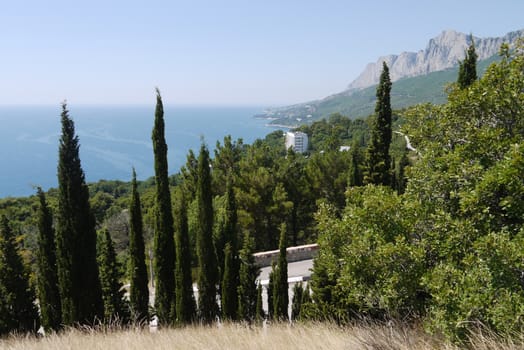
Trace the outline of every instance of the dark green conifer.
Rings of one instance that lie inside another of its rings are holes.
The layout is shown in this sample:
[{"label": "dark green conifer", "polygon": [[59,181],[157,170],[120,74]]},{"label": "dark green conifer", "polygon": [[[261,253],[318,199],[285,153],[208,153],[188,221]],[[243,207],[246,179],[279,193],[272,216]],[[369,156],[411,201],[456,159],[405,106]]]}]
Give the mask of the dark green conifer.
[{"label": "dark green conifer", "polygon": [[272,262],[272,267],[268,277],[267,296],[267,301],[268,307],[267,316],[268,320],[272,320],[274,315],[274,294],[275,282],[277,266],[275,261]]},{"label": "dark green conifer", "polygon": [[[255,319],[257,322],[261,322],[265,319],[265,315],[263,307],[263,300],[262,296],[263,288],[262,284],[259,282],[256,290],[257,294],[256,300]],[[268,296],[269,298],[269,293]]]},{"label": "dark green conifer", "polygon": [[371,139],[367,151],[367,167],[365,179],[366,183],[389,186],[390,184],[390,171],[391,161],[389,152],[392,136],[392,113],[390,101],[391,84],[388,66],[383,61],[383,68],[376,94],[377,100],[375,110],[375,116],[371,131]]},{"label": "dark green conifer", "polygon": [[133,321],[140,324],[148,321],[149,317],[148,311],[149,305],[149,298],[148,279],[145,254],[145,247],[143,235],[143,223],[140,197],[137,188],[136,172],[133,168],[132,189],[131,200],[129,212],[130,214],[129,252],[129,270],[130,288],[129,297],[131,316]]},{"label": "dark green conifer", "polygon": [[350,149],[350,162],[349,177],[348,184],[350,187],[357,186],[362,186],[362,170],[361,172],[362,161],[359,147],[358,142],[354,142]]},{"label": "dark green conifer", "polygon": [[288,289],[287,256],[286,247],[287,249],[287,231],[286,224],[282,223],[280,231],[279,256],[275,271],[273,290],[273,298],[274,318],[281,321],[288,320],[288,306],[289,302]]},{"label": "dark green conifer", "polygon": [[477,74],[476,67],[478,55],[476,53],[473,36],[471,34],[470,39],[470,44],[466,53],[464,60],[459,63],[459,70],[457,82],[460,88],[463,89],[474,83],[477,79]]},{"label": "dark green conifer", "polygon": [[238,275],[234,275],[232,266],[234,263],[232,254],[232,250],[231,243],[227,242],[224,251],[224,269],[221,286],[222,286],[221,304],[222,318],[225,320],[236,320],[237,304],[237,293],[235,280]]},{"label": "dark green conifer", "polygon": [[304,290],[301,282],[294,284],[293,293],[292,305],[291,314],[291,319],[293,320],[297,320],[300,318],[300,314],[302,303],[304,292]]},{"label": "dark green conifer", "polygon": [[2,215],[0,227],[0,306],[2,313],[0,316],[0,335],[11,332],[24,333],[35,333],[39,328],[39,317],[37,308],[35,304],[35,293],[29,282],[29,271],[23,262],[15,236],[9,225],[8,219]]},{"label": "dark green conifer", "polygon": [[58,277],[62,311],[62,321],[64,325],[91,324],[98,322],[103,316],[103,305],[99,273],[96,258],[96,241],[95,218],[91,210],[89,202],[89,194],[79,156],[79,140],[75,134],[74,123],[69,117],[65,102],[62,106],[61,122],[62,126],[62,134],[60,139],[58,171],[58,212],[56,232]]},{"label": "dark green conifer", "polygon": [[218,306],[216,300],[218,277],[216,258],[213,246],[213,213],[211,183],[211,178],[209,162],[209,153],[207,147],[202,143],[198,160],[198,177],[196,198],[197,202],[199,222],[197,229],[197,252],[199,265],[198,284],[199,295],[198,307],[200,320],[204,323],[209,323],[213,321],[218,313]]},{"label": "dark green conifer", "polygon": [[254,239],[247,230],[244,237],[242,250],[240,252],[240,262],[238,294],[238,317],[242,320],[251,322],[255,319],[257,303],[257,284],[256,280],[259,274],[259,268],[255,265],[255,260],[253,255],[254,251]]},{"label": "dark green conifer", "polygon": [[185,324],[192,322],[195,318],[196,310],[195,300],[193,290],[191,268],[191,257],[189,236],[188,229],[187,204],[184,190],[179,190],[175,206],[175,228],[176,260],[175,275],[176,283],[176,319],[178,323]]},{"label": "dark green conifer", "polygon": [[45,195],[40,186],[37,190],[37,195],[39,199],[39,206],[37,214],[38,226],[38,253],[37,257],[38,267],[38,274],[37,278],[38,284],[38,296],[40,308],[41,322],[45,331],[56,331],[60,328],[61,322],[61,308],[56,261],[56,254],[55,235],[53,227],[53,221],[51,212],[46,201]]},{"label": "dark green conifer", "polygon": [[160,324],[169,324],[174,320],[175,284],[174,280],[175,254],[171,197],[168,179],[167,145],[165,141],[165,130],[163,105],[159,90],[157,89],[155,116],[154,126],[152,136],[154,155],[156,191],[154,241],[154,261],[155,283],[155,307],[157,316]]},{"label": "dark green conifer", "polygon": [[102,290],[102,296],[104,304],[104,318],[105,322],[110,324],[116,321],[125,323],[129,318],[129,311],[128,306],[124,298],[125,291],[120,280],[122,276],[119,271],[119,267],[117,261],[113,241],[108,230],[104,228],[100,233],[98,239],[98,260],[100,275],[100,279]]}]

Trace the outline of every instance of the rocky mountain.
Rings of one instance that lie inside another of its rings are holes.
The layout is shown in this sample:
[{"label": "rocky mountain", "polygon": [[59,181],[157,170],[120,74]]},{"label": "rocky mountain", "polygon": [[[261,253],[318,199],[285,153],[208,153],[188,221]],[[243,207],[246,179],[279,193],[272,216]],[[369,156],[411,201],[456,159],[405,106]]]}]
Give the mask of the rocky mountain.
[{"label": "rocky mountain", "polygon": [[[456,80],[459,61],[463,60],[467,49],[470,43],[470,35],[449,30],[430,40],[426,48],[417,52],[404,52],[398,55],[381,56],[375,63],[370,63],[358,77],[350,84],[346,90],[319,100],[284,107],[268,109],[256,117],[268,118],[274,124],[294,126],[310,122],[327,116],[332,113],[338,112],[353,118],[367,116],[373,112],[375,96],[375,86],[378,82],[384,60],[389,65],[391,81],[398,83],[393,84],[392,93],[392,106],[396,109],[424,102],[440,103],[445,102],[445,96],[444,89],[445,85]],[[473,37],[479,61],[477,68],[479,74],[482,74],[489,64],[497,59],[501,44],[505,42],[512,44],[520,37],[524,37],[524,29],[511,32],[502,37],[492,38],[481,38]]]},{"label": "rocky mountain", "polygon": [[[451,30],[446,30],[436,37],[430,40],[426,48],[417,52],[404,52],[398,55],[391,55],[380,57],[377,62],[368,64],[364,71],[348,86],[348,90],[361,89],[377,84],[382,68],[382,62],[386,62],[390,70],[390,77],[393,82],[402,78],[419,76],[428,74],[432,72],[444,70],[456,66],[464,57],[471,40],[469,35]],[[497,54],[502,43],[512,43],[519,37],[524,36],[524,30],[520,30],[509,33],[502,37],[492,38],[473,38],[479,61],[480,60],[486,59]]]}]

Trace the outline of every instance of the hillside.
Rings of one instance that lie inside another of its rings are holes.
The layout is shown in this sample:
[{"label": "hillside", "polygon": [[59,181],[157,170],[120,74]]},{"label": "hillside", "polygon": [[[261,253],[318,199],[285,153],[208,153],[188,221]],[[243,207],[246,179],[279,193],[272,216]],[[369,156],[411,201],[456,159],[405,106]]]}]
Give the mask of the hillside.
[{"label": "hillside", "polygon": [[[354,91],[347,91],[330,96],[324,99],[304,104],[292,106],[268,113],[265,117],[272,118],[272,124],[279,124],[293,126],[312,123],[314,121],[324,118],[334,113],[340,113],[353,119],[367,116],[373,113],[375,106],[376,85]],[[456,81],[458,73],[458,66],[450,69],[431,73],[421,76],[400,79],[392,85],[391,100],[393,109],[400,109],[417,104],[426,102],[441,104],[446,102],[445,88],[447,84]],[[478,71],[481,76],[489,65],[497,60],[499,56],[494,56],[478,62]]]}]

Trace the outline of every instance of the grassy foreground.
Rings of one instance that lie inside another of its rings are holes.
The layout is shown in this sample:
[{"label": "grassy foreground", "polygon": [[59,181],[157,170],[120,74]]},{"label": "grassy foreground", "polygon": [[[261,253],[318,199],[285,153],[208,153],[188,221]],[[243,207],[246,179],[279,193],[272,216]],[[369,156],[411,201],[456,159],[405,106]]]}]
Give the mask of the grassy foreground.
[{"label": "grassy foreground", "polygon": [[[76,349],[87,349],[91,350],[104,349],[116,350],[121,349],[258,349],[373,349],[379,350],[394,349],[400,350],[435,349],[458,349],[462,348],[416,329],[401,327],[391,327],[374,325],[345,327],[343,328],[328,324],[273,325],[265,327],[251,327],[233,324],[208,327],[189,327],[173,329],[165,329],[152,333],[147,330],[136,329],[105,331],[81,331],[72,329],[59,335],[52,335],[37,339],[33,337],[28,338],[12,337],[0,341],[0,349],[19,350],[37,349],[41,350]],[[517,341],[502,341],[480,333],[472,338],[468,348],[477,349],[524,349],[524,338]]]}]

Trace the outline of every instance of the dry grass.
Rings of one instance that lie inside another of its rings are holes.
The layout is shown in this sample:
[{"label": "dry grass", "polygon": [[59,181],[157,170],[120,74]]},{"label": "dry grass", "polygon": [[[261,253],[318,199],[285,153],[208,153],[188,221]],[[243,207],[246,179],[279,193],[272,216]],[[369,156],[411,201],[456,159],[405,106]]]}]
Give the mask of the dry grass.
[{"label": "dry grass", "polygon": [[[440,338],[428,335],[420,330],[408,327],[392,327],[373,325],[352,326],[343,328],[328,324],[273,325],[265,327],[251,327],[232,324],[212,327],[190,327],[171,329],[164,329],[154,333],[141,329],[102,331],[81,331],[72,329],[59,335],[51,335],[39,339],[15,337],[0,340],[0,348],[12,350],[51,350],[86,349],[90,350],[149,349],[265,349],[374,349],[378,350],[395,349],[401,350],[436,349],[460,349]],[[495,349],[524,349],[524,338],[517,342],[497,340],[493,337],[480,334],[472,338],[469,348],[482,350]]]}]

